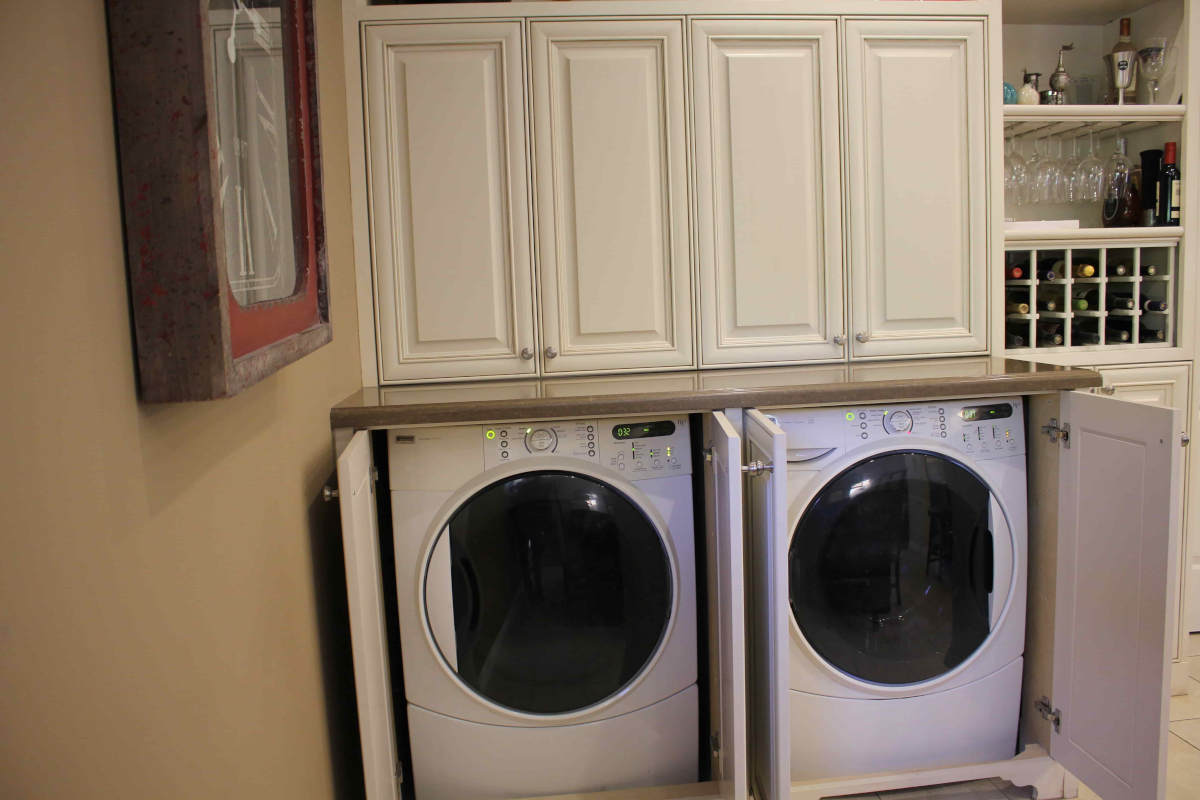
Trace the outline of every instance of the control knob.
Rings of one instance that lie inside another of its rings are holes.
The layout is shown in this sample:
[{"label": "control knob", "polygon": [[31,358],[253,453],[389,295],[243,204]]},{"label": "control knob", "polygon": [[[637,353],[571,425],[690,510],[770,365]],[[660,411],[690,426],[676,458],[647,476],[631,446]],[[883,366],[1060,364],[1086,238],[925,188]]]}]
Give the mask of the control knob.
[{"label": "control knob", "polygon": [[544,428],[538,428],[529,431],[526,435],[525,441],[528,451],[532,453],[553,452],[557,444],[557,437],[555,433],[552,429]]},{"label": "control knob", "polygon": [[891,413],[884,417],[884,424],[885,430],[889,433],[906,433],[912,430],[913,421],[910,412],[902,410],[898,410]]}]

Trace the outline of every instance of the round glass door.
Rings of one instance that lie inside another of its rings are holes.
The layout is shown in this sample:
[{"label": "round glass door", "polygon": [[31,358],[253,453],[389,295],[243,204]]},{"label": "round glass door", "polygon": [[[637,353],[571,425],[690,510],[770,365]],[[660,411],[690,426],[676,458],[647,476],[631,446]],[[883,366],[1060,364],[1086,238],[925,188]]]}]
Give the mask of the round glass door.
[{"label": "round glass door", "polygon": [[806,640],[826,662],[852,677],[881,684],[900,685],[927,681],[954,669],[983,644],[990,632],[990,601],[994,553],[989,521],[991,493],[978,477],[957,462],[939,455],[916,451],[886,453],[855,464],[829,482],[806,509],[793,534],[789,551],[789,588],[792,613]]},{"label": "round glass door", "polygon": [[489,485],[463,502],[439,534],[427,566],[424,591],[427,618],[440,654],[464,683],[490,701],[522,713],[564,714],[599,703],[629,686],[656,652],[670,620],[673,582],[669,557],[660,534],[649,518],[620,490],[592,476],[560,471],[521,472]]}]

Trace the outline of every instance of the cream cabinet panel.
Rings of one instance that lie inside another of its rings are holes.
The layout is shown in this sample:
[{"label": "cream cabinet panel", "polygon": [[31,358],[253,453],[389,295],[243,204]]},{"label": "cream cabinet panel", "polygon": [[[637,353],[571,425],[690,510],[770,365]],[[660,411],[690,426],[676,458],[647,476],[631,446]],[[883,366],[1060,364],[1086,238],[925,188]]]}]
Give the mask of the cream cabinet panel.
[{"label": "cream cabinet panel", "polygon": [[700,279],[702,365],[761,363],[844,358],[837,42],[836,20],[705,20],[692,23],[693,72]]},{"label": "cream cabinet panel", "polygon": [[520,22],[368,25],[364,28],[365,112],[380,377],[382,382],[533,374],[537,371],[527,170],[522,31]]},{"label": "cream cabinet panel", "polygon": [[633,369],[692,365],[692,290],[689,229],[682,20],[650,20],[533,22],[530,26],[542,330],[545,372]]},{"label": "cream cabinet panel", "polygon": [[846,96],[850,277],[852,288],[852,354],[859,357],[980,352],[986,349],[986,277],[988,273],[988,206],[987,89],[983,22],[970,20],[853,20],[846,22]]},{"label": "cream cabinet panel", "polygon": [[1091,367],[1101,374],[1104,386],[1089,391],[1111,396],[1117,399],[1144,404],[1154,404],[1182,411],[1185,428],[1188,422],[1189,369],[1187,365],[1151,365],[1139,366]]}]

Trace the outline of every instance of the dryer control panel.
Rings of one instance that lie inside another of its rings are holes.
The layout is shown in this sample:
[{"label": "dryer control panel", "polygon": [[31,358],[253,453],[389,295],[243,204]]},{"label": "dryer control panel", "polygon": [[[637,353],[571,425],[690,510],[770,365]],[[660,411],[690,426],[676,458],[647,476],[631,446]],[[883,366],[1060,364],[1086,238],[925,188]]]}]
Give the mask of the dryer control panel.
[{"label": "dryer control panel", "polygon": [[789,460],[802,462],[816,459],[838,449],[850,450],[888,440],[901,447],[907,438],[915,445],[922,439],[981,458],[991,458],[1025,454],[1023,404],[1020,397],[964,401],[946,401],[927,403],[903,403],[835,408],[782,410],[772,413],[788,435]]},{"label": "dryer control panel", "polygon": [[556,456],[582,459],[614,470],[633,480],[691,473],[691,455],[688,422],[686,417],[657,418],[651,417],[618,418],[496,424],[483,426],[485,466],[489,468],[515,460],[543,456]]}]

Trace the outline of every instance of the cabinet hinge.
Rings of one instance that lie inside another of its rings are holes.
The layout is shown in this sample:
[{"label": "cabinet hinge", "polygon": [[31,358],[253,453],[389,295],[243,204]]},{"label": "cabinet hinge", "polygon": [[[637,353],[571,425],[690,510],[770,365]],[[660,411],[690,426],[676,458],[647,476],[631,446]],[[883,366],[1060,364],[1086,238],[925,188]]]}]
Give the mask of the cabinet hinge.
[{"label": "cabinet hinge", "polygon": [[394,764],[394,780],[396,788],[396,792],[398,797],[403,795],[402,788],[405,779],[403,763],[397,760]]},{"label": "cabinet hinge", "polygon": [[740,468],[742,472],[752,477],[761,477],[774,470],[773,464],[767,463],[760,460],[753,460]]},{"label": "cabinet hinge", "polygon": [[1052,722],[1055,733],[1061,733],[1061,710],[1052,707],[1049,698],[1043,696],[1034,703],[1035,708],[1039,713],[1043,719],[1048,720]]},{"label": "cabinet hinge", "polygon": [[1064,448],[1070,449],[1070,427],[1069,423],[1064,422],[1060,425],[1057,418],[1052,418],[1049,423],[1041,427],[1041,432],[1049,436],[1051,442],[1054,443],[1061,441]]},{"label": "cabinet hinge", "polygon": [[714,447],[710,444],[703,449],[702,452],[705,461],[710,463],[713,461],[715,452]]},{"label": "cabinet hinge", "polygon": [[370,477],[372,482],[378,482],[379,478],[379,472],[376,467],[372,466],[370,469]]},{"label": "cabinet hinge", "polygon": [[712,760],[714,764],[718,763],[721,750],[720,733],[719,731],[715,731],[710,736],[710,748],[712,756]]}]

